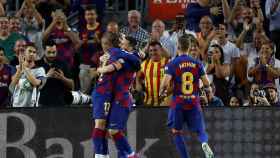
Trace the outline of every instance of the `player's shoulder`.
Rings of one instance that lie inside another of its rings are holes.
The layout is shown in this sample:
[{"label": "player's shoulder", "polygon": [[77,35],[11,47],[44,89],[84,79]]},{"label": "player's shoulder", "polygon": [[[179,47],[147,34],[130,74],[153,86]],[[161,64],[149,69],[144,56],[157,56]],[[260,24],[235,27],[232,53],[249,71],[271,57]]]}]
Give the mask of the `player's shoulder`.
[{"label": "player's shoulder", "polygon": [[119,53],[123,51],[119,48],[115,47],[112,48],[111,49],[110,47],[109,52],[114,54],[115,53]]}]

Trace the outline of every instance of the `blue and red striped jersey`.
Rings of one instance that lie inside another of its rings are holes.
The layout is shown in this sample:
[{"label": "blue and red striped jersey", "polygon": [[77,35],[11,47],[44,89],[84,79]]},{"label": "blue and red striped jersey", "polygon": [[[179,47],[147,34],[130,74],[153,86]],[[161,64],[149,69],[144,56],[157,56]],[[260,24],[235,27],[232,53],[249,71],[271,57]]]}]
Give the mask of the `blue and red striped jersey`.
[{"label": "blue and red striped jersey", "polygon": [[83,64],[89,65],[96,68],[99,66],[99,57],[100,57],[102,53],[101,52],[102,48],[101,47],[101,43],[100,43],[102,35],[104,31],[101,26],[100,24],[95,30],[89,30],[86,28],[82,29],[80,32],[80,38],[83,42],[83,43],[80,48],[81,55]]},{"label": "blue and red striped jersey", "polygon": [[[113,64],[114,62],[118,62],[122,64],[122,68],[119,70],[120,71],[103,74],[103,76],[98,80],[96,88],[96,93],[100,95],[108,95],[112,96],[113,92],[113,90],[120,90],[120,92],[123,92],[124,90],[128,90],[130,85],[130,79],[132,75],[132,74],[135,75],[136,74],[130,72],[136,72],[137,70],[137,65],[140,69],[140,62],[139,58],[132,54],[130,54],[118,48],[111,48],[109,51],[109,55],[110,57],[107,64]],[[121,96],[120,95],[124,93],[119,93],[117,92],[113,94],[117,96],[114,98],[120,100]],[[127,81],[122,81],[124,79]]]},{"label": "blue and red striped jersey", "polygon": [[123,65],[123,67],[113,75],[114,87],[114,100],[118,102],[124,107],[130,107],[132,104],[132,97],[130,93],[130,89],[136,77],[136,73],[140,68],[140,59],[137,53],[132,53],[124,52],[123,57],[124,59],[128,59]]},{"label": "blue and red striped jersey", "polygon": [[177,106],[181,106],[185,109],[191,109],[196,106],[200,106],[199,95],[199,80],[202,76],[206,74],[202,63],[188,55],[182,55],[177,57],[169,63],[167,65],[165,68],[165,73],[172,76],[173,88],[173,94],[172,98],[171,107],[174,108]]}]

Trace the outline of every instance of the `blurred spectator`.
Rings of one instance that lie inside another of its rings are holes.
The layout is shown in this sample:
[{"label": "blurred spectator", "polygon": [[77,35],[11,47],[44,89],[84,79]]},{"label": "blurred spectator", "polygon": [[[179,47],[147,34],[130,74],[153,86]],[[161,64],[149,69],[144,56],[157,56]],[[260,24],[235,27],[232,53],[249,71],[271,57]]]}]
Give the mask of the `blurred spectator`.
[{"label": "blurred spectator", "polygon": [[101,25],[97,20],[97,14],[95,10],[91,7],[87,7],[85,11],[86,26],[80,31],[80,38],[82,42],[82,44],[80,48],[80,53],[82,60],[80,66],[80,71],[79,75],[80,83],[80,90],[84,93],[89,93],[93,83],[94,74],[93,76],[91,72],[93,72],[98,68],[99,64],[99,58],[102,54],[101,42],[101,38],[103,31]]},{"label": "blurred spectator", "polygon": [[33,0],[32,2],[35,4],[37,9],[42,16],[45,21],[46,26],[49,26],[51,24],[52,20],[52,12],[53,12],[58,9],[64,10],[62,11],[67,15],[69,7],[70,7],[70,0]]},{"label": "blurred spectator", "polygon": [[279,96],[277,92],[277,89],[275,85],[271,83],[268,83],[268,84],[264,86],[264,88],[266,91],[268,100],[271,106],[276,106],[280,107],[280,103]]},{"label": "blurred spectator", "polygon": [[[164,35],[168,37],[171,41],[176,44],[176,47],[177,49],[178,43],[178,38],[182,36],[184,34],[190,34],[194,36],[195,38],[196,36],[195,32],[187,30],[186,27],[185,21],[184,14],[180,14],[180,13],[176,15],[175,23],[172,27],[171,30],[167,31],[165,31]],[[175,53],[178,50],[176,49]]]},{"label": "blurred spectator", "polygon": [[235,96],[233,96],[230,98],[229,105],[231,107],[239,107],[243,104],[241,104],[241,100]]},{"label": "blurred spectator", "polygon": [[250,91],[249,104],[251,106],[268,106],[270,105],[265,95],[265,91],[261,89],[261,88],[258,84],[254,83],[252,83]]},{"label": "blurred spectator", "polygon": [[211,84],[212,91],[208,91],[210,92],[208,93],[203,92],[201,96],[202,97],[204,97],[204,102],[206,99],[207,103],[206,101],[206,106],[211,107],[222,107],[224,106],[223,102],[219,97],[215,96],[215,88],[214,84]]},{"label": "blurred spectator", "polygon": [[222,47],[224,54],[224,63],[227,64],[231,64],[231,66],[233,65],[236,60],[240,57],[240,52],[239,50],[234,43],[230,42],[227,38],[227,26],[224,24],[219,24],[218,29],[217,27],[216,35],[214,39],[211,43],[214,44],[218,44]]},{"label": "blurred spectator", "polygon": [[[240,48],[244,49],[244,51],[246,55],[250,53],[252,51],[253,47],[253,33],[256,32],[264,32],[263,25],[264,18],[263,17],[262,12],[260,8],[259,3],[255,2],[258,3],[254,5],[257,6],[253,8],[245,7],[243,9],[241,18],[239,21],[235,21],[233,24],[234,30],[237,36],[236,45]],[[257,16],[254,15],[254,11],[257,7],[258,8],[257,11],[258,12]]]},{"label": "blurred spectator", "polygon": [[107,25],[106,31],[109,32],[114,33],[118,33],[119,32],[119,28],[118,23],[114,21],[110,21]]},{"label": "blurred spectator", "polygon": [[224,103],[227,103],[228,99],[228,82],[226,79],[230,74],[230,68],[229,64],[226,64],[224,60],[224,52],[222,48],[218,45],[211,45],[209,51],[209,57],[207,71],[206,69],[207,74],[212,74],[210,77],[212,76],[212,80],[216,88],[216,90],[215,95],[221,98]]},{"label": "blurred spectator", "polygon": [[197,39],[199,43],[199,47],[201,50],[201,55],[203,59],[203,60],[207,60],[207,54],[208,48],[210,44],[210,43],[215,36],[215,32],[216,33],[214,29],[213,23],[210,17],[208,16],[203,16],[201,19],[199,24],[200,32],[197,33]]},{"label": "blurred spectator", "polygon": [[19,56],[23,56],[25,51],[26,43],[26,41],[22,39],[20,39],[16,41],[14,49],[15,54],[15,58],[14,59],[10,61],[10,65],[14,66],[15,68],[18,64],[19,66]]},{"label": "blurred spectator", "polygon": [[0,17],[0,47],[4,48],[5,55],[9,61],[13,60],[15,57],[15,53],[13,49],[14,47],[15,42],[19,39],[22,39],[22,36],[16,33],[10,33],[9,28],[9,22],[8,17],[4,16],[2,17]]},{"label": "blurred spectator", "polygon": [[222,14],[222,8],[216,6],[211,8],[210,9],[208,0],[196,0],[188,3],[188,5],[186,9],[186,13],[187,29],[191,30],[192,31],[199,32],[199,23],[200,19],[204,16],[208,16],[212,15],[217,16]]},{"label": "blurred spectator", "polygon": [[[44,86],[41,90],[41,93],[39,101],[39,105],[42,106],[63,106],[67,105],[65,101],[66,95],[71,95],[71,90],[75,89],[74,88],[74,81],[72,80],[69,68],[66,63],[57,59],[57,48],[54,42],[52,41],[47,41],[45,44],[45,54],[43,58],[39,61],[38,61],[37,65],[44,68],[44,69],[47,73],[47,78],[46,82]],[[57,98],[55,99],[48,99],[50,98]]]},{"label": "blurred spectator", "polygon": [[277,50],[276,57],[276,58],[280,60],[280,1],[278,0],[266,0],[265,10],[266,16],[270,21],[270,25],[269,29],[271,34],[271,39],[276,45]]},{"label": "blurred spectator", "polygon": [[21,30],[23,34],[27,37],[29,41],[31,41],[35,44],[38,49],[39,54],[38,55],[40,59],[43,55],[42,40],[42,33],[45,28],[45,22],[41,15],[37,10],[35,6],[32,2],[25,0],[22,5],[19,11],[17,12],[16,17],[21,18],[22,22],[22,26]]},{"label": "blurred spectator", "polygon": [[274,57],[274,47],[272,43],[268,42],[267,42],[263,44],[259,53],[259,57],[255,58],[255,62],[254,65],[249,65],[248,75],[253,78],[253,81],[263,86],[268,83],[275,83],[275,80],[279,78],[280,74],[280,61]]},{"label": "blurred spectator", "polygon": [[159,87],[164,74],[164,68],[166,64],[167,64],[169,59],[163,56],[163,49],[160,43],[155,41],[150,43],[148,49],[149,54],[149,58],[142,62],[141,67],[141,72],[139,72],[136,79],[137,83],[136,89],[139,91],[145,91],[145,94],[144,105],[149,106],[159,106],[161,102],[159,96]]},{"label": "blurred spectator", "polygon": [[145,46],[145,42],[149,39],[149,35],[147,31],[145,30],[140,26],[141,22],[141,15],[139,11],[135,10],[132,10],[128,12],[128,26],[123,27],[120,31],[122,33],[128,36],[130,36],[136,39],[137,40],[137,44],[136,48],[137,50]]},{"label": "blurred spectator", "polygon": [[0,109],[10,106],[11,103],[10,102],[11,96],[9,90],[9,85],[11,82],[12,76],[14,72],[14,68],[13,70],[12,66],[5,64],[5,62],[4,49],[0,47]]},{"label": "blurred spectator", "polygon": [[22,30],[20,18],[16,17],[10,17],[9,20],[9,29],[10,33],[17,33],[21,34],[22,32],[21,33]]},{"label": "blurred spectator", "polygon": [[174,57],[176,56],[176,52],[177,48],[176,43],[169,38],[163,35],[163,34],[165,30],[165,24],[160,20],[155,20],[152,25],[151,40],[152,41],[159,41],[164,49],[162,50],[165,51],[166,51],[168,55],[167,57],[175,58]]},{"label": "blurred spectator", "polygon": [[254,32],[253,37],[253,44],[252,48],[254,48],[249,51],[251,52],[248,52],[246,56],[248,60],[248,62],[249,64],[253,62],[254,62],[255,58],[258,57],[258,53],[261,49],[263,43],[265,43],[270,40],[269,39],[266,35],[265,32],[261,31],[263,32]]},{"label": "blurred spectator", "polygon": [[71,69],[75,68],[74,67],[74,57],[76,50],[78,50],[81,44],[81,43],[78,36],[75,32],[71,31],[71,29],[68,25],[66,20],[66,16],[64,14],[61,10],[57,10],[52,14],[53,20],[51,24],[50,24],[43,34],[43,41],[52,40],[56,43],[58,53],[57,58],[68,63]]},{"label": "blurred spectator", "polygon": [[12,78],[12,81],[9,88],[13,95],[13,101],[12,106],[15,107],[32,107],[37,106],[38,101],[39,91],[42,87],[44,84],[46,75],[44,69],[41,67],[37,67],[35,63],[36,55],[36,51],[37,51],[34,44],[27,44],[24,56],[19,56],[19,65],[17,66],[17,70],[15,74]]},{"label": "blurred spectator", "polygon": [[[202,57],[201,59],[201,49],[199,49],[199,43],[198,41],[194,36],[190,35],[190,44],[188,52],[189,52],[189,55],[196,59],[201,61]],[[203,61],[202,62],[203,64],[207,64]]]}]

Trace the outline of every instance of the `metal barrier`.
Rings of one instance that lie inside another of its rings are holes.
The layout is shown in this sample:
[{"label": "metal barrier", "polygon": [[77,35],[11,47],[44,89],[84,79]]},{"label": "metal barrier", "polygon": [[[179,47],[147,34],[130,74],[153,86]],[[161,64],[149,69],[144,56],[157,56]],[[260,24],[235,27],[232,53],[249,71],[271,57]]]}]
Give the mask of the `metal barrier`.
[{"label": "metal barrier", "polygon": [[[91,108],[45,108],[31,109],[20,108],[18,109],[0,109],[0,158],[51,158],[55,157],[76,158],[93,158],[92,142],[90,138],[92,125],[91,112]],[[280,109],[276,108],[206,108],[204,111],[206,122],[207,130],[209,134],[209,142],[213,149],[217,158],[280,158]],[[178,156],[166,126],[167,108],[138,108],[132,112],[129,119],[127,132],[129,137],[129,141],[137,150],[143,158],[174,158]],[[197,140],[186,133],[187,147],[192,158],[199,158],[203,157],[201,146]],[[112,143],[110,143],[111,156],[116,158],[116,150]]]}]

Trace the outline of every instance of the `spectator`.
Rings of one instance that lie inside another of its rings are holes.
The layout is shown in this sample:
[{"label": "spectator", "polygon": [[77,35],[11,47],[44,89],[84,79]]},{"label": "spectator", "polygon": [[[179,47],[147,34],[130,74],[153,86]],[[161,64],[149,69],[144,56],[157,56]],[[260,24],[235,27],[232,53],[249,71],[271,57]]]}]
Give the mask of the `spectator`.
[{"label": "spectator", "polygon": [[64,10],[62,11],[67,14],[70,4],[70,0],[32,0],[33,4],[35,4],[37,9],[42,16],[45,21],[46,26],[49,26],[51,24],[52,20],[52,12],[53,12],[58,9]]},{"label": "spectator", "polygon": [[175,58],[174,57],[176,56],[176,52],[177,48],[176,43],[171,40],[167,37],[163,35],[163,34],[165,30],[165,24],[160,20],[155,20],[152,25],[151,40],[152,41],[159,41],[164,49],[162,50],[165,51],[166,51],[168,55],[167,57]]},{"label": "spectator", "polygon": [[254,9],[256,9],[257,8],[252,9],[252,8],[245,7],[242,12],[242,18],[238,21],[234,23],[233,24],[234,30],[237,36],[237,38],[236,43],[237,47],[244,49],[245,54],[248,56],[247,54],[248,54],[252,51],[253,47],[253,33],[257,31],[258,32],[264,32],[263,25],[263,23],[262,25],[264,19],[259,4],[258,5],[258,9],[257,9],[259,13],[257,17],[254,16]]},{"label": "spectator", "polygon": [[25,51],[26,44],[27,44],[25,40],[21,39],[20,39],[16,41],[14,49],[15,54],[15,58],[14,59],[10,61],[10,64],[15,67],[18,65],[19,65],[19,56],[23,56]]},{"label": "spectator", "polygon": [[275,85],[271,83],[268,83],[268,84],[264,86],[264,88],[266,91],[268,100],[271,106],[275,106],[280,107],[280,103],[279,96],[277,92],[277,89]]},{"label": "spectator", "polygon": [[39,54],[38,54],[40,59],[43,55],[42,40],[42,33],[45,28],[45,21],[37,10],[35,6],[31,1],[25,0],[22,5],[20,9],[15,16],[22,19],[22,33],[27,37],[29,41],[31,41],[35,44],[38,49]]},{"label": "spectator", "polygon": [[93,83],[93,78],[96,77],[93,74],[99,66],[99,58],[102,54],[101,42],[101,38],[103,31],[101,25],[97,20],[97,14],[95,10],[91,7],[87,7],[85,11],[86,26],[80,31],[80,38],[82,42],[82,44],[80,48],[80,53],[82,60],[80,66],[80,71],[79,75],[80,83],[80,90],[84,93],[90,94],[89,93]]},{"label": "spectator", "polygon": [[217,16],[221,14],[222,14],[222,10],[220,7],[216,7],[216,6],[211,8],[208,6],[209,4],[208,0],[194,0],[196,1],[191,1],[188,5],[186,9],[186,13],[187,29],[191,30],[192,31],[199,32],[199,23],[200,19],[204,16],[208,16],[212,15]]},{"label": "spectator", "polygon": [[172,27],[172,29],[168,31],[165,31],[164,35],[168,37],[172,42],[176,44],[176,49],[178,45],[178,38],[182,36],[184,34],[190,34],[194,36],[195,38],[196,36],[195,32],[191,31],[186,29],[185,22],[184,14],[177,14],[176,16],[175,23]]},{"label": "spectator", "polygon": [[118,23],[114,21],[110,21],[107,25],[107,32],[116,33],[120,32],[119,31],[119,28]]},{"label": "spectator", "polygon": [[222,48],[218,45],[211,45],[209,51],[209,60],[208,62],[209,64],[206,71],[208,75],[209,74],[213,74],[212,75],[208,77],[212,77],[212,80],[216,88],[216,90],[215,95],[222,99],[223,102],[226,103],[228,102],[228,82],[226,79],[226,77],[228,77],[230,73],[230,66],[224,62],[224,52]]},{"label": "spectator", "polygon": [[240,52],[239,50],[234,43],[230,42],[227,38],[227,31],[226,33],[227,28],[225,24],[219,24],[218,29],[217,27],[216,35],[214,39],[211,43],[218,44],[222,47],[224,54],[224,63],[226,64],[230,64],[232,66],[240,56]]},{"label": "spectator", "polygon": [[229,105],[231,107],[239,107],[243,104],[241,104],[241,100],[235,96],[233,96],[230,98]]},{"label": "spectator", "polygon": [[9,22],[8,17],[4,16],[2,17],[0,17],[0,47],[4,48],[5,55],[9,61],[13,60],[15,57],[15,53],[13,49],[14,47],[15,42],[19,39],[22,39],[22,36],[16,33],[10,33],[9,28]]},{"label": "spectator", "polygon": [[20,18],[16,17],[10,17],[9,22],[9,29],[10,33],[17,33],[21,34],[22,29],[21,24]]},{"label": "spectator", "polygon": [[215,96],[215,85],[213,84],[211,84],[212,91],[209,93],[204,93],[206,94],[207,104],[206,106],[211,107],[222,107],[224,106],[223,102],[219,97]]},{"label": "spectator", "polygon": [[[56,44],[52,41],[47,41],[45,44],[45,53],[44,57],[36,64],[38,65],[44,68],[44,69],[47,73],[47,78],[46,83],[42,89],[39,101],[40,106],[47,106],[45,107],[53,106],[57,107],[58,106],[66,106],[67,104],[65,100],[65,99],[67,95],[71,95],[71,92],[74,88],[74,82],[71,76],[69,68],[66,63],[57,59],[57,49]],[[55,99],[48,99],[50,98],[57,98]]]},{"label": "spectator", "polygon": [[213,23],[210,17],[209,16],[205,16],[201,18],[199,25],[199,27],[201,31],[197,33],[197,39],[199,43],[199,47],[201,51],[201,55],[203,59],[203,60],[207,60],[207,51],[210,44],[210,43],[215,36],[215,32],[216,33],[214,29]]},{"label": "spectator", "polygon": [[24,56],[19,56],[19,65],[17,66],[17,70],[15,74],[12,78],[12,81],[9,88],[13,95],[13,101],[12,106],[15,107],[32,107],[37,106],[38,100],[38,95],[39,91],[42,87],[44,84],[46,75],[44,69],[41,67],[37,67],[35,63],[36,56],[36,52],[37,50],[34,44],[27,44]]},{"label": "spectator", "polygon": [[164,74],[164,68],[165,66],[168,62],[168,58],[167,58],[162,55],[163,51],[163,49],[160,43],[155,41],[150,43],[148,48],[149,54],[150,57],[144,61],[143,61],[141,65],[141,69],[140,73],[138,73],[136,81],[137,85],[136,88],[139,92],[145,90],[145,94],[144,105],[149,106],[159,106],[161,102],[159,99],[159,87]]},{"label": "spectator", "polygon": [[270,105],[266,97],[265,96],[265,91],[261,89],[259,85],[255,83],[252,83],[250,91],[249,104],[249,105],[254,106],[270,106]]},{"label": "spectator", "polygon": [[14,70],[11,65],[5,64],[5,62],[4,49],[0,47],[0,109],[10,106],[10,99],[9,86],[11,82],[11,80]]},{"label": "spectator", "polygon": [[270,40],[269,39],[265,34],[265,32],[261,31],[263,32],[256,32],[258,31],[254,32],[253,37],[253,49],[251,49],[249,53],[248,52],[246,56],[248,60],[248,62],[249,64],[254,63],[255,58],[258,57],[258,53],[261,49],[263,43],[265,43]]},{"label": "spectator", "polygon": [[249,77],[252,77],[254,81],[263,86],[268,83],[275,83],[275,80],[279,78],[280,74],[280,61],[273,56],[274,53],[273,50],[274,47],[272,43],[268,42],[267,42],[263,44],[259,53],[259,57],[256,58],[255,61],[254,65],[250,65],[249,68],[248,73]]},{"label": "spectator", "polygon": [[53,17],[53,21],[43,33],[43,41],[52,40],[56,43],[56,45],[58,53],[57,58],[66,62],[69,64],[71,69],[75,68],[74,67],[74,56],[75,52],[79,49],[81,43],[77,34],[72,31],[71,30],[67,23],[65,14],[60,10],[56,10],[52,15]]},{"label": "spectator", "polygon": [[280,60],[280,25],[280,1],[278,0],[266,0],[265,10],[266,16],[270,21],[270,24],[269,29],[271,32],[271,40],[276,44],[276,48],[278,52],[276,54],[276,58]]},{"label": "spectator", "polygon": [[141,14],[136,10],[132,10],[128,12],[128,26],[123,27],[120,31],[120,32],[126,34],[124,35],[130,36],[136,39],[137,40],[137,44],[136,48],[137,50],[145,46],[145,42],[148,40],[149,36],[148,32],[145,30],[140,26],[141,22]]}]

